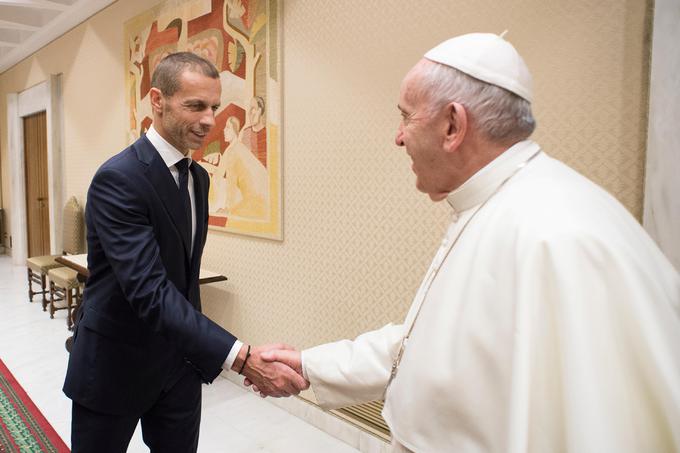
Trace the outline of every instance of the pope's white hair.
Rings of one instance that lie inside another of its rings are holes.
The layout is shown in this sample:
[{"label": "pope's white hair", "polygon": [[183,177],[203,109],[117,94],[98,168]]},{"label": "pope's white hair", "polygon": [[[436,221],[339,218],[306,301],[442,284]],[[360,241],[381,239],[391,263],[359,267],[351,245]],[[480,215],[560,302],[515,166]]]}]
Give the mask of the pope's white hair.
[{"label": "pope's white hair", "polygon": [[514,143],[528,138],[535,129],[536,123],[531,110],[531,106],[528,101],[509,91],[494,85],[489,84],[474,78],[454,68],[426,60],[426,64],[421,65],[420,74],[421,95],[425,95],[431,104],[430,110],[434,112],[450,102],[458,102],[465,107],[479,131],[489,140],[496,143]]}]

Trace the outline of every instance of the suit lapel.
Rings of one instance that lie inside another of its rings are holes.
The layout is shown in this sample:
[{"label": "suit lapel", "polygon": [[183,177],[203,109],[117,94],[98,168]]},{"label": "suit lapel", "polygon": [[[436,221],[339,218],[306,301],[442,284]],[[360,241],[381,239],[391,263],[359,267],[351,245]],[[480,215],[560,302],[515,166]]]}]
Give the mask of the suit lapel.
[{"label": "suit lapel", "polygon": [[143,136],[132,146],[136,149],[139,159],[147,164],[146,175],[154,188],[177,231],[184,248],[187,264],[190,253],[190,249],[189,244],[186,239],[188,236],[186,229],[184,218],[184,213],[179,198],[179,190],[169,169],[158,153],[145,136]]}]

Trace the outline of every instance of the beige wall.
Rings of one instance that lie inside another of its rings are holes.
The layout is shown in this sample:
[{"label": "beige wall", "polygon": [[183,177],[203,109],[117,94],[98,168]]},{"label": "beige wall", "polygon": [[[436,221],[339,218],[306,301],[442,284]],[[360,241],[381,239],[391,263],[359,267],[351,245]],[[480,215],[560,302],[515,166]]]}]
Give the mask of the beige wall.
[{"label": "beige wall", "polygon": [[[426,50],[452,35],[474,31],[509,32],[507,37],[522,52],[535,77],[537,131],[534,138],[551,154],[567,162],[613,192],[639,219],[641,210],[646,114],[649,6],[643,0],[514,0],[446,1],[284,0],[283,186],[284,242],[276,242],[220,233],[209,234],[203,265],[229,276],[229,282],[204,288],[204,306],[210,315],[247,342],[285,341],[302,347],[346,336],[401,319],[447,223],[449,212],[444,204],[434,204],[415,190],[408,157],[392,143],[399,116],[396,105],[400,78]],[[0,77],[0,137],[3,206],[11,212],[7,151],[6,93],[22,90],[44,80],[48,73],[64,73],[66,196],[75,195],[83,201],[90,178],[101,163],[125,145],[123,22],[155,4],[157,0],[121,0]]]}]

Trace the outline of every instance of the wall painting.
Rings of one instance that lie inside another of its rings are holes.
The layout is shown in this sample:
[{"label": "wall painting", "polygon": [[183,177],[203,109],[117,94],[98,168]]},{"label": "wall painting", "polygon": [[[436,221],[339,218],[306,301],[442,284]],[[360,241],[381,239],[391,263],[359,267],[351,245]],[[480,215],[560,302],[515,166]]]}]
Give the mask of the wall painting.
[{"label": "wall painting", "polygon": [[203,147],[194,151],[192,158],[209,172],[211,181],[209,196],[209,224],[211,229],[282,240],[281,211],[281,16],[279,0],[168,0],[126,22],[124,30],[125,42],[126,84],[129,118],[127,127],[130,144],[150,127],[152,119],[149,97],[151,75],[158,62],[170,52],[191,51],[208,59],[219,69],[222,88],[221,105],[216,114],[216,125],[211,131]]}]

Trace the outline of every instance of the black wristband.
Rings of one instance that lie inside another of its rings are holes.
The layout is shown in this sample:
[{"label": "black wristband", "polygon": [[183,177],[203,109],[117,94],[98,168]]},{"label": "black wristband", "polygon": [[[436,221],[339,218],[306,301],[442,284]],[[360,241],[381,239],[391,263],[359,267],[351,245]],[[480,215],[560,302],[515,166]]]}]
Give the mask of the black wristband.
[{"label": "black wristband", "polygon": [[250,356],[250,351],[251,347],[252,346],[248,345],[246,356],[242,364],[238,373],[238,374],[242,374],[243,371],[246,363],[248,359]]}]

